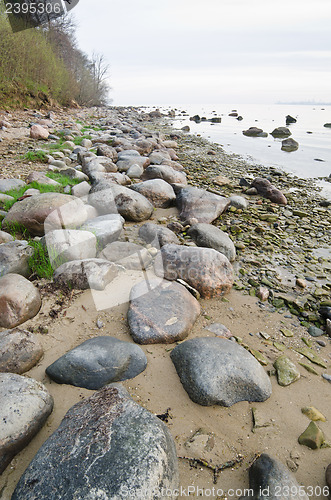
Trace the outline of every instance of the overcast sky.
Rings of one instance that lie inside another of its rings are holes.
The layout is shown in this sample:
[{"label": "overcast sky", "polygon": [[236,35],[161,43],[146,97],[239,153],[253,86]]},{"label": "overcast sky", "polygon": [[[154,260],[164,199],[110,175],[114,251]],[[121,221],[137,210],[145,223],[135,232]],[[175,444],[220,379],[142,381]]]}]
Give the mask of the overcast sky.
[{"label": "overcast sky", "polygon": [[103,0],[81,0],[73,12],[77,25],[77,37],[80,48],[91,56],[93,51],[104,55],[110,67],[111,96],[115,105],[174,104],[261,103],[274,103],[278,101],[316,101],[331,102],[331,0]]}]

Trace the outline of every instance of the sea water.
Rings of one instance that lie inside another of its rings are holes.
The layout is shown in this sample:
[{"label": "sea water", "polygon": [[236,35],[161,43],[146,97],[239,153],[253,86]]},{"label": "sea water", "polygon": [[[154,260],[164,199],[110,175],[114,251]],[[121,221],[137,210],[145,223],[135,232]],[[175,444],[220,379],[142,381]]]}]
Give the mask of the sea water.
[{"label": "sea water", "polygon": [[[250,105],[246,104],[235,106],[225,104],[221,105],[167,106],[162,106],[163,113],[176,108],[176,116],[173,120],[174,128],[180,128],[188,124],[191,133],[198,134],[207,139],[222,146],[226,152],[238,154],[248,162],[265,166],[273,166],[301,178],[316,178],[323,189],[321,194],[331,200],[331,183],[318,179],[328,177],[331,173],[331,128],[324,127],[324,123],[331,123],[331,106],[315,105],[279,104],[268,105],[254,104]],[[298,121],[287,126],[291,132],[291,137],[299,143],[298,151],[286,152],[281,150],[282,139],[274,138],[270,133],[277,127],[286,126],[286,118],[287,114],[293,117]],[[243,135],[243,131],[251,127],[257,127],[268,133],[268,137],[248,137]],[[213,123],[206,121],[198,123],[189,120],[189,116],[197,115],[209,119],[213,117],[221,117],[221,123]],[[234,110],[244,119],[239,120],[229,115]]]}]

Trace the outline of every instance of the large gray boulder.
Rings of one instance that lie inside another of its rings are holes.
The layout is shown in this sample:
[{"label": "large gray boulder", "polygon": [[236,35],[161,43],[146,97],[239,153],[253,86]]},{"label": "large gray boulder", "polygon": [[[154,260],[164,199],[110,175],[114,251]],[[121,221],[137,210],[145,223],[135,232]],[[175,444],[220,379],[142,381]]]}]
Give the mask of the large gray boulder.
[{"label": "large gray boulder", "polygon": [[253,463],[249,470],[249,487],[254,493],[244,497],[239,500],[246,500],[250,499],[257,500],[308,500],[308,496],[306,493],[306,488],[300,486],[293,475],[289,471],[279,460],[275,459],[264,453],[263,453]]},{"label": "large gray boulder", "polygon": [[118,168],[117,166],[110,158],[101,156],[97,156],[93,157],[85,157],[82,166],[83,173],[89,176],[93,171],[102,172],[108,172],[112,173],[117,172]]},{"label": "large gray boulder", "polygon": [[289,139],[284,139],[282,142],[281,150],[289,152],[292,152],[298,150],[299,146],[299,143],[292,138],[287,138]]},{"label": "large gray boulder", "polygon": [[47,176],[44,172],[36,171],[32,172],[27,176],[26,181],[27,184],[30,184],[34,182],[37,182],[38,184],[51,186],[56,187],[61,187],[60,183],[48,177]]},{"label": "large gray boulder", "polygon": [[188,233],[198,246],[212,248],[223,254],[227,257],[230,262],[234,261],[236,257],[236,250],[233,242],[227,234],[218,228],[210,224],[200,223],[193,226],[189,229]]},{"label": "large gray boulder", "polygon": [[168,151],[164,150],[160,151],[161,150],[154,150],[149,156],[149,157],[151,164],[160,165],[166,160],[171,160],[171,157]]},{"label": "large gray boulder", "polygon": [[144,171],[143,167],[137,164],[134,164],[130,166],[130,168],[126,171],[126,175],[131,179],[140,179]]},{"label": "large gray boulder", "polygon": [[189,186],[180,190],[177,196],[177,206],[180,212],[179,216],[180,220],[190,222],[191,219],[195,219],[195,222],[210,223],[217,218],[227,209],[230,204],[230,199],[211,193],[196,187]]},{"label": "large gray boulder", "polygon": [[99,253],[98,257],[115,263],[127,269],[140,270],[146,269],[152,263],[152,256],[145,247],[134,243],[117,241],[109,244]]},{"label": "large gray boulder", "polygon": [[[0,244],[7,243],[14,241],[14,237],[10,234],[4,231],[1,231],[0,229]],[[1,202],[1,198],[0,200]]]},{"label": "large gray boulder", "polygon": [[[0,474],[2,473],[14,456],[26,446],[41,428],[52,411],[53,407],[53,400],[51,396],[43,385],[33,379],[19,375],[10,373],[0,373],[0,419],[1,423],[0,430]],[[31,498],[31,496],[25,496],[25,498]]]},{"label": "large gray boulder", "polygon": [[270,182],[268,179],[258,177],[254,179],[251,185],[253,187],[257,190],[259,194],[273,202],[282,205],[287,205],[287,200],[283,193],[272,184]]},{"label": "large gray boulder", "polygon": [[59,229],[47,233],[45,239],[48,252],[53,268],[57,267],[64,263],[69,261],[86,259],[91,258],[95,258],[97,250],[96,248],[97,238],[93,233],[89,231],[69,229]]},{"label": "large gray boulder", "polygon": [[[152,500],[156,497],[154,491],[159,492],[163,489],[175,490],[179,484],[177,457],[173,438],[164,423],[132,400],[122,386],[110,385],[96,392],[90,397],[73,406],[67,413],[58,429],[42,446],[22,476],[12,496],[12,500],[33,499],[44,500],[101,499],[144,498],[144,500]],[[168,494],[162,498],[175,499],[176,494]]]},{"label": "large gray boulder", "polygon": [[243,131],[243,135],[250,137],[267,137],[268,135],[268,133],[264,132],[263,129],[261,129],[257,127],[251,127],[248,129]]},{"label": "large gray boulder", "polygon": [[84,290],[89,289],[102,290],[118,275],[119,267],[105,259],[93,258],[88,259],[74,260],[62,264],[54,271],[53,278],[54,282],[60,285],[66,285],[76,289]]},{"label": "large gray boulder", "polygon": [[84,197],[88,195],[91,188],[91,186],[87,181],[83,181],[78,184],[72,187],[71,190],[72,195],[76,197],[80,198]]},{"label": "large gray boulder", "polygon": [[130,188],[138,192],[144,196],[152,203],[154,207],[164,208],[168,207],[175,202],[176,198],[175,192],[169,183],[162,179],[152,179],[139,183],[133,184]]},{"label": "large gray boulder", "polygon": [[122,232],[124,220],[119,214],[109,214],[107,215],[99,216],[95,218],[88,221],[80,227],[80,230],[90,231],[96,236],[97,240],[98,249],[104,248],[107,244],[117,240]]},{"label": "large gray boulder", "polygon": [[182,340],[188,335],[200,313],[200,306],[197,300],[189,293],[185,287],[175,282],[171,283],[164,280],[160,283],[153,281],[149,282],[143,281],[137,284],[132,288],[130,296],[130,302],[128,314],[128,322],[131,335],[136,343],[142,344],[165,343],[171,343]]},{"label": "large gray boulder", "polygon": [[256,359],[245,349],[236,343],[227,339],[206,337],[187,340],[176,347],[171,353],[171,358],[185,390],[194,402],[204,406],[218,405],[225,406],[230,406],[240,401],[261,402],[269,398],[272,391],[269,377]]},{"label": "large gray boulder", "polygon": [[117,162],[118,158],[118,154],[115,148],[108,145],[102,144],[103,145],[99,145],[97,149],[97,155],[100,156],[105,156],[109,158],[115,163]]},{"label": "large gray boulder", "polygon": [[169,280],[174,280],[181,279],[200,292],[202,298],[210,298],[222,295],[230,291],[233,284],[233,269],[228,259],[222,254],[214,249],[197,247],[189,247],[171,244],[167,244],[162,247],[155,261],[155,271],[157,275]]},{"label": "large gray boulder", "polygon": [[14,273],[19,274],[23,276],[28,277],[30,273],[29,259],[33,256],[34,252],[33,248],[29,245],[27,241],[23,240],[17,240],[11,242],[0,244],[0,276],[10,273]]},{"label": "large gray boulder", "polygon": [[150,161],[147,157],[140,156],[138,152],[138,155],[128,155],[124,156],[124,155],[120,156],[120,157],[116,164],[117,167],[120,172],[127,172],[132,165],[138,165],[144,168],[148,165],[149,165]]},{"label": "large gray boulder", "polygon": [[107,336],[102,336],[89,339],[62,356],[46,368],[47,375],[58,383],[68,384],[93,390],[98,389],[110,383],[130,379],[135,377],[145,369],[147,365],[147,359],[144,353],[140,347],[129,342],[123,341]]},{"label": "large gray boulder", "polygon": [[83,182],[86,181],[88,181],[88,176],[75,168],[71,167],[66,167],[68,168],[61,169],[60,168],[59,173],[71,179],[79,180]]},{"label": "large gray boulder", "polygon": [[113,185],[107,185],[106,189],[99,183],[92,188],[89,195],[89,203],[96,208],[101,215],[118,213],[123,216],[125,220],[134,221],[139,222],[150,218],[153,212],[154,208],[150,201],[141,194],[126,187],[115,184]]},{"label": "large gray boulder", "polygon": [[81,200],[70,195],[59,193],[49,192],[33,196],[16,203],[12,206],[2,223],[3,227],[9,227],[13,223],[21,224],[33,235],[42,236],[46,231],[63,227],[73,227],[78,226],[84,223],[87,217],[86,210],[84,204]]},{"label": "large gray boulder", "polygon": [[180,243],[175,233],[166,227],[151,223],[144,223],[139,229],[139,237],[147,243],[151,244],[157,248],[164,246],[166,244],[178,244]]},{"label": "large gray boulder", "polygon": [[109,189],[113,184],[117,184],[125,186],[131,184],[131,179],[124,173],[117,172],[111,173],[93,172],[95,173],[91,173],[90,178],[93,184],[93,189],[99,183],[103,183],[103,189]]},{"label": "large gray boulder", "polygon": [[26,183],[20,179],[0,179],[0,193],[5,193],[12,190],[17,190],[27,185],[26,184]]},{"label": "large gray boulder", "polygon": [[0,278],[0,327],[9,328],[13,328],[36,316],[40,309],[41,305],[41,298],[38,290],[32,283],[22,276],[14,273],[10,273]]},{"label": "large gray boulder", "polygon": [[175,184],[186,185],[187,181],[186,174],[183,172],[178,171],[167,165],[151,165],[146,168],[142,177],[144,180],[155,179],[162,179],[166,182],[170,184]]},{"label": "large gray boulder", "polygon": [[291,135],[291,131],[286,127],[278,127],[274,129],[270,134],[271,135],[275,138],[283,138],[288,137]]},{"label": "large gray boulder", "polygon": [[43,354],[43,350],[37,337],[31,332],[17,328],[13,328],[13,329],[0,332],[0,372],[9,372],[21,374],[32,368],[39,360]]}]

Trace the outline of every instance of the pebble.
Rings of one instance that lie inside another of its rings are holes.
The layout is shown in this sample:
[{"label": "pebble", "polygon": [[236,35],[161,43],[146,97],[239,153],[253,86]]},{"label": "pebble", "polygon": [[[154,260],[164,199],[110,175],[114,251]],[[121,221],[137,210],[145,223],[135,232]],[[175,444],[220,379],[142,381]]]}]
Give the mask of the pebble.
[{"label": "pebble", "polygon": [[319,428],[313,420],[308,426],[306,430],[299,436],[298,440],[299,444],[306,446],[312,449],[317,449],[321,447],[325,440],[324,434]]},{"label": "pebble", "polygon": [[322,377],[330,383],[331,383],[331,375],[327,374],[322,374]]},{"label": "pebble", "polygon": [[325,332],[319,328],[318,328],[315,326],[310,326],[308,329],[308,333],[312,336],[314,337],[318,337],[324,335]]}]

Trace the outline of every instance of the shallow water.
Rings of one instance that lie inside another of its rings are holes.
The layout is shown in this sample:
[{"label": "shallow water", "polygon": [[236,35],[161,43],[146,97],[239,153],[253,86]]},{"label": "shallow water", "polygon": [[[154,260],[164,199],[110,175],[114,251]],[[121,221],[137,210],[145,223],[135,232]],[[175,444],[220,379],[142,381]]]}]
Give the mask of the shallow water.
[{"label": "shallow water", "polygon": [[[186,125],[190,126],[191,133],[198,134],[222,146],[226,152],[238,154],[251,163],[259,163],[265,166],[275,166],[301,178],[309,178],[328,177],[331,173],[331,128],[324,127],[324,123],[331,123],[331,106],[278,104],[280,105],[241,105],[237,107],[228,105],[206,106],[176,106],[178,111],[186,111],[189,116],[178,115],[173,121],[175,128],[180,128]],[[275,139],[269,134],[277,127],[286,125],[285,119],[288,114],[297,119],[297,123],[287,126],[292,133],[291,137],[299,143],[298,150],[290,153],[281,150],[281,139]],[[242,132],[252,126],[258,127],[269,133],[268,137],[264,138],[245,137]],[[214,124],[207,122],[196,123],[189,120],[189,117],[196,114],[209,118],[219,115],[222,119],[221,123]],[[321,181],[324,195],[331,199],[331,183]],[[244,118],[240,121],[227,115],[234,109]],[[162,107],[164,111],[176,107]]]}]

